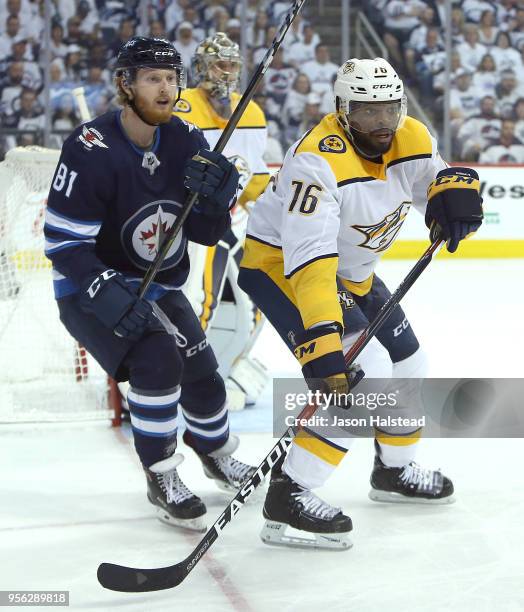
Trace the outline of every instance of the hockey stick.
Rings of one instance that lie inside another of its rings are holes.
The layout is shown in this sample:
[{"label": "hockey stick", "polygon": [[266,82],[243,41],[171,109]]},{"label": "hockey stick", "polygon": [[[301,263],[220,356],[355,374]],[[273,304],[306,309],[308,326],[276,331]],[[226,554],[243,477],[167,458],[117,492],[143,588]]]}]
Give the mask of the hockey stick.
[{"label": "hockey stick", "polygon": [[[285,452],[292,440],[293,428],[289,427],[258,467],[255,473],[245,483],[189,556],[182,561],[171,566],[149,569],[137,569],[103,562],[98,568],[97,577],[100,584],[107,589],[124,592],[147,592],[172,588],[177,586],[185,579],[205,553],[218,538],[222,531],[243,506],[246,501],[260,484],[273,466]],[[379,330],[411,287],[426,268],[443,243],[438,238],[428,248],[388,300],[384,304],[375,318],[363,332],[345,356],[345,360],[347,367],[356,359],[370,340]],[[297,419],[308,418],[313,415],[318,406],[310,403],[302,410]]]},{"label": "hockey stick", "polygon": [[91,120],[91,114],[89,110],[85,96],[85,92],[84,87],[78,87],[74,89],[73,88],[72,92],[76,99],[79,110],[80,116],[82,122],[86,122]]},{"label": "hockey stick", "polygon": [[[221,153],[253,96],[257,87],[272,61],[286,34],[305,1],[306,0],[295,0],[280,27],[270,47],[254,73],[247,87],[230,118],[213,150]],[[185,201],[180,214],[173,225],[168,231],[153,262],[146,272],[139,291],[139,297],[143,298],[154,278],[160,269],[168,253],[198,197],[197,193],[191,193]]]}]

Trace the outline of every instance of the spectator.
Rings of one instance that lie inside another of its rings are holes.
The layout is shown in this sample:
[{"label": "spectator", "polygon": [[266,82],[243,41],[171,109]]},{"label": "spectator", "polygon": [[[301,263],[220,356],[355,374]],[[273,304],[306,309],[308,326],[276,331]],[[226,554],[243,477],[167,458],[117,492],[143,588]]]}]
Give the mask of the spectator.
[{"label": "spectator", "polygon": [[65,68],[66,79],[73,82],[78,83],[86,77],[87,70],[86,69],[86,64],[81,47],[77,45],[70,45],[64,62]]},{"label": "spectator", "polygon": [[463,32],[465,23],[465,19],[463,11],[460,7],[453,7],[451,17],[452,41],[453,45],[456,46],[464,42],[464,36]]},{"label": "spectator", "polygon": [[87,80],[84,85],[85,98],[93,116],[98,116],[108,111],[109,103],[113,96],[112,90],[104,80],[103,67],[92,63],[89,67]]},{"label": "spectator", "polygon": [[174,38],[174,34],[176,25],[183,21],[183,9],[190,5],[191,1],[189,0],[173,0],[169,2],[164,14],[165,25],[166,31],[171,33],[171,37]]},{"label": "spectator", "polygon": [[473,115],[463,123],[458,133],[457,141],[462,145],[460,153],[460,159],[471,161],[477,161],[479,155],[491,142],[499,139],[501,132],[502,121],[496,110],[496,99],[491,95],[487,95],[482,98],[480,102],[480,113]]},{"label": "spectator", "polygon": [[268,108],[268,98],[263,89],[259,89],[255,94],[253,99],[263,111],[267,121],[268,135],[266,151],[263,157],[265,162],[269,164],[278,164],[282,163],[284,156],[283,149],[279,138],[281,131],[281,127],[279,123],[273,119],[270,108]]},{"label": "spectator", "polygon": [[65,44],[69,46],[74,45],[82,46],[86,44],[84,39],[83,34],[80,28],[82,21],[83,20],[79,17],[75,15],[67,20],[67,34],[64,40]]},{"label": "spectator", "polygon": [[283,57],[283,49],[279,48],[274,57],[273,61],[266,72],[265,77],[265,91],[280,107],[284,102],[289,91],[296,77],[297,72],[295,68],[284,62]]},{"label": "spectator", "polygon": [[478,110],[480,101],[480,97],[477,89],[472,86],[472,74],[463,67],[456,72],[455,86],[451,89],[450,96],[450,113],[452,121],[452,127],[456,132],[465,120],[475,114]]},{"label": "spectator", "polygon": [[118,31],[117,36],[114,41],[111,42],[109,46],[109,53],[114,62],[115,61],[119,51],[124,44],[131,38],[135,35],[135,23],[133,19],[127,18],[122,20],[119,27]]},{"label": "spectator", "polygon": [[499,32],[496,38],[495,46],[491,48],[490,53],[493,57],[498,71],[500,72],[507,69],[511,69],[522,62],[518,51],[510,46],[510,38],[506,32]]},{"label": "spectator", "polygon": [[275,26],[270,26],[266,32],[266,39],[264,45],[258,47],[253,50],[253,54],[252,61],[253,59],[253,64],[258,65],[262,60],[267,51],[276,35],[277,29]]},{"label": "spectator", "polygon": [[420,0],[392,0],[385,5],[384,37],[383,40],[390,53],[392,59],[398,70],[403,72],[404,60],[402,52],[402,48],[408,43],[411,32],[419,25],[422,12],[427,8],[426,4]]},{"label": "spectator", "polygon": [[285,127],[285,138],[286,142],[293,142],[298,139],[300,126],[308,95],[311,91],[311,85],[307,76],[301,73],[296,76],[291,88],[286,97],[282,110],[282,122]]},{"label": "spectator", "polygon": [[286,61],[298,69],[304,64],[315,59],[315,50],[320,41],[318,34],[314,30],[312,25],[308,24],[304,26],[302,40],[295,42],[290,46],[286,48],[284,56]]},{"label": "spectator", "polygon": [[518,139],[524,144],[524,98],[520,98],[515,102],[514,108],[513,117],[515,121],[515,134]]},{"label": "spectator", "polygon": [[331,88],[332,79],[338,69],[337,65],[330,61],[330,54],[327,45],[321,43],[316,46],[315,51],[315,60],[305,63],[302,67],[302,72],[307,75],[312,85],[313,91],[321,94]]},{"label": "spectator", "polygon": [[511,43],[513,47],[520,50],[520,49],[524,42],[524,6],[519,5],[516,10],[515,20],[512,26],[510,31],[510,35]]},{"label": "spectator", "polygon": [[497,70],[495,62],[491,54],[487,53],[482,59],[473,78],[473,84],[479,91],[480,95],[491,96],[495,95],[495,89],[499,79],[499,74]]},{"label": "spectator", "polygon": [[183,21],[178,27],[176,37],[174,41],[174,44],[181,57],[182,62],[188,74],[190,74],[192,58],[196,50],[198,43],[193,36],[193,25],[189,22]]},{"label": "spectator", "polygon": [[247,44],[251,47],[255,47],[263,45],[265,40],[266,30],[269,25],[269,16],[265,10],[259,10],[252,24],[248,28],[246,35]]},{"label": "spectator", "polygon": [[500,114],[503,119],[510,119],[513,114],[513,108],[517,100],[524,95],[522,86],[518,86],[515,73],[511,70],[506,70],[502,72],[499,84],[496,86],[495,90],[498,100]]},{"label": "spectator", "polygon": [[64,38],[64,32],[63,28],[60,24],[55,22],[51,28],[51,42],[50,46],[51,50],[51,55],[52,59],[59,57],[59,58],[63,58],[67,55],[68,47],[65,43]]},{"label": "spectator", "polygon": [[[422,12],[420,16],[420,24],[411,31],[408,43],[407,43],[405,52],[406,58],[406,63],[409,71],[410,65],[413,69],[415,64],[411,64],[408,60],[408,56],[414,57],[414,53],[426,46],[427,33],[429,28],[433,28],[436,26],[435,21],[435,12],[431,7],[426,7]],[[444,43],[439,32],[439,43]],[[408,50],[413,53],[408,54]],[[413,75],[413,70],[409,72]]]},{"label": "spectator", "polygon": [[161,19],[153,19],[149,24],[149,36],[157,38],[167,38],[167,35],[164,21]]},{"label": "spectator", "polygon": [[80,33],[80,38],[83,44],[91,43],[98,39],[100,31],[100,21],[96,7],[92,7],[87,0],[79,0],[77,10],[75,17],[80,21],[79,29]]},{"label": "spectator", "polygon": [[206,29],[199,26],[200,18],[197,11],[195,7],[189,5],[184,9],[183,16],[183,21],[187,21],[193,25],[193,38],[198,41],[203,40],[206,36]]},{"label": "spectator", "polygon": [[488,11],[495,14],[496,9],[493,2],[486,0],[464,0],[462,7],[467,21],[477,23],[479,23],[484,12]]},{"label": "spectator", "polygon": [[308,94],[299,130],[300,134],[303,134],[319,123],[322,118],[320,110],[321,96],[316,92],[313,91]]},{"label": "spectator", "polygon": [[25,85],[24,82],[24,62],[20,61],[13,61],[8,65],[6,77],[2,81],[0,103],[0,107],[3,115],[10,116],[16,111],[16,106],[15,101],[19,99]]},{"label": "spectator", "polygon": [[491,48],[495,43],[499,30],[496,26],[496,13],[492,10],[484,10],[481,15],[478,32],[479,32],[479,42]]},{"label": "spectator", "polygon": [[42,74],[40,69],[36,62],[25,59],[27,58],[28,40],[24,37],[23,37],[15,40],[12,46],[12,53],[7,59],[8,62],[22,62],[24,67],[23,85],[28,88],[36,90],[40,89],[42,85]]},{"label": "spectator", "polygon": [[[262,12],[268,16],[267,6],[267,2],[265,1],[260,2],[259,0],[247,0],[246,15],[246,25],[248,29],[252,28],[252,27],[256,20],[258,12]],[[242,13],[242,3],[237,1],[234,5],[234,17],[240,20]]]},{"label": "spectator", "polygon": [[6,127],[16,128],[22,130],[34,131],[34,130],[42,132],[45,128],[45,116],[43,109],[37,101],[36,91],[24,88],[21,93],[19,100],[17,100],[16,109],[12,114],[3,119],[3,122]]},{"label": "spectator", "polygon": [[52,110],[55,111],[61,108],[67,108],[74,104],[72,91],[77,85],[77,83],[66,80],[65,66],[63,60],[57,57],[50,65],[50,78],[51,82],[50,91],[50,105]]},{"label": "spectator", "polygon": [[499,27],[503,30],[508,30],[512,22],[516,16],[515,0],[499,0],[495,3],[496,11],[496,22]]},{"label": "spectator", "polygon": [[524,163],[524,145],[515,136],[515,123],[511,120],[504,120],[502,124],[500,138],[482,152],[479,158],[480,163],[492,163],[496,164],[503,163],[516,163],[520,164]]},{"label": "spectator", "polygon": [[216,8],[215,12],[214,10],[213,18],[207,29],[207,35],[209,36],[214,34],[217,32],[223,32],[225,31],[230,17],[228,11],[223,7],[221,6]]},{"label": "spectator", "polygon": [[16,15],[9,15],[6,20],[6,26],[5,31],[0,39],[0,60],[12,54],[12,45],[14,41],[22,37],[20,25],[20,18]]},{"label": "spectator", "polygon": [[429,28],[426,34],[426,44],[421,50],[416,53],[415,58],[416,62],[413,77],[418,80],[421,95],[423,103],[429,103],[433,96],[433,81],[434,75],[440,72],[444,69],[446,56],[443,45],[439,41],[439,34],[437,28]]},{"label": "spectator", "polygon": [[238,19],[230,19],[227,23],[225,32],[230,39],[240,45],[240,36],[241,24]]},{"label": "spectator", "polygon": [[[442,94],[447,86],[446,75],[445,71],[442,71],[434,76],[433,81],[433,88],[434,92],[438,94]],[[451,54],[451,82],[455,81],[457,77],[457,71],[462,68],[460,54],[454,49]]]},{"label": "spectator", "polygon": [[471,72],[475,71],[483,56],[488,52],[484,45],[479,43],[479,35],[477,26],[474,24],[466,24],[464,28],[465,41],[457,46],[457,50],[461,56],[461,60],[463,67],[469,69]]}]

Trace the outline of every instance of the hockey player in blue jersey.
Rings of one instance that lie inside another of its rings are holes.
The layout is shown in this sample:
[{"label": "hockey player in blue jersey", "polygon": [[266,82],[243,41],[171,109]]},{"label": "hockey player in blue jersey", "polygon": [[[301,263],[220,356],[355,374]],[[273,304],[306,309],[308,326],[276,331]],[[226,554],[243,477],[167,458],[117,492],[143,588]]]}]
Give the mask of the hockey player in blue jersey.
[{"label": "hockey player in blue jersey", "polygon": [[[184,456],[175,453],[177,442],[176,422],[179,405],[187,425],[183,440],[200,456],[205,472],[222,488],[235,490],[254,469],[232,457],[239,440],[229,432],[223,379],[218,375],[216,358],[182,289],[189,270],[187,240],[214,246],[230,225],[229,211],[236,198],[238,171],[223,155],[211,152],[201,132],[171,114],[184,86],[184,74],[179,54],[171,43],[161,39],[134,37],[121,49],[116,62],[115,83],[123,109],[107,113],[76,129],[64,143],[49,195],[45,226],[46,256],[52,261],[54,285],[61,321],[73,337],[78,340],[117,381],[129,380],[128,400],[135,446],[147,477],[148,499],[158,507],[159,517],[166,522],[200,530],[204,528],[205,505],[182,481],[176,471]],[[166,232],[174,224],[189,191],[198,193],[198,199],[144,300],[137,297],[140,281],[155,256]]]}]

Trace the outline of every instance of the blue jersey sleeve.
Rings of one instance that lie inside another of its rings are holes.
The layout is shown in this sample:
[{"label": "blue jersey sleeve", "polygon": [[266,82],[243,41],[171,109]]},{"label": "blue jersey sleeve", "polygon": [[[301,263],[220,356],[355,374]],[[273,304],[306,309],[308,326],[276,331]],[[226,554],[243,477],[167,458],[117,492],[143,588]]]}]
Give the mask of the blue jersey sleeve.
[{"label": "blue jersey sleeve", "polygon": [[48,199],[44,226],[45,244],[45,253],[59,277],[65,278],[77,288],[81,287],[88,277],[107,268],[97,256],[95,250],[96,238],[106,217],[106,204],[110,196],[106,192],[110,179],[102,176],[103,172],[95,151],[85,151],[72,135],[64,144],[59,162],[55,171]]}]

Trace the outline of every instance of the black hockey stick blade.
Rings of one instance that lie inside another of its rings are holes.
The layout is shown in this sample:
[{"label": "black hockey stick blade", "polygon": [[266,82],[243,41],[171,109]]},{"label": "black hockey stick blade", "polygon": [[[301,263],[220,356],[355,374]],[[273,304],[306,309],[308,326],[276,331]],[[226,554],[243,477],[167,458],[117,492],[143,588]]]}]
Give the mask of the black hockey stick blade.
[{"label": "black hockey stick blade", "polygon": [[96,574],[99,582],[103,587],[114,591],[127,592],[146,592],[169,589],[177,586],[184,580],[188,573],[186,568],[189,558],[181,562],[169,567],[150,569],[145,569],[132,568],[109,563],[101,563]]}]

